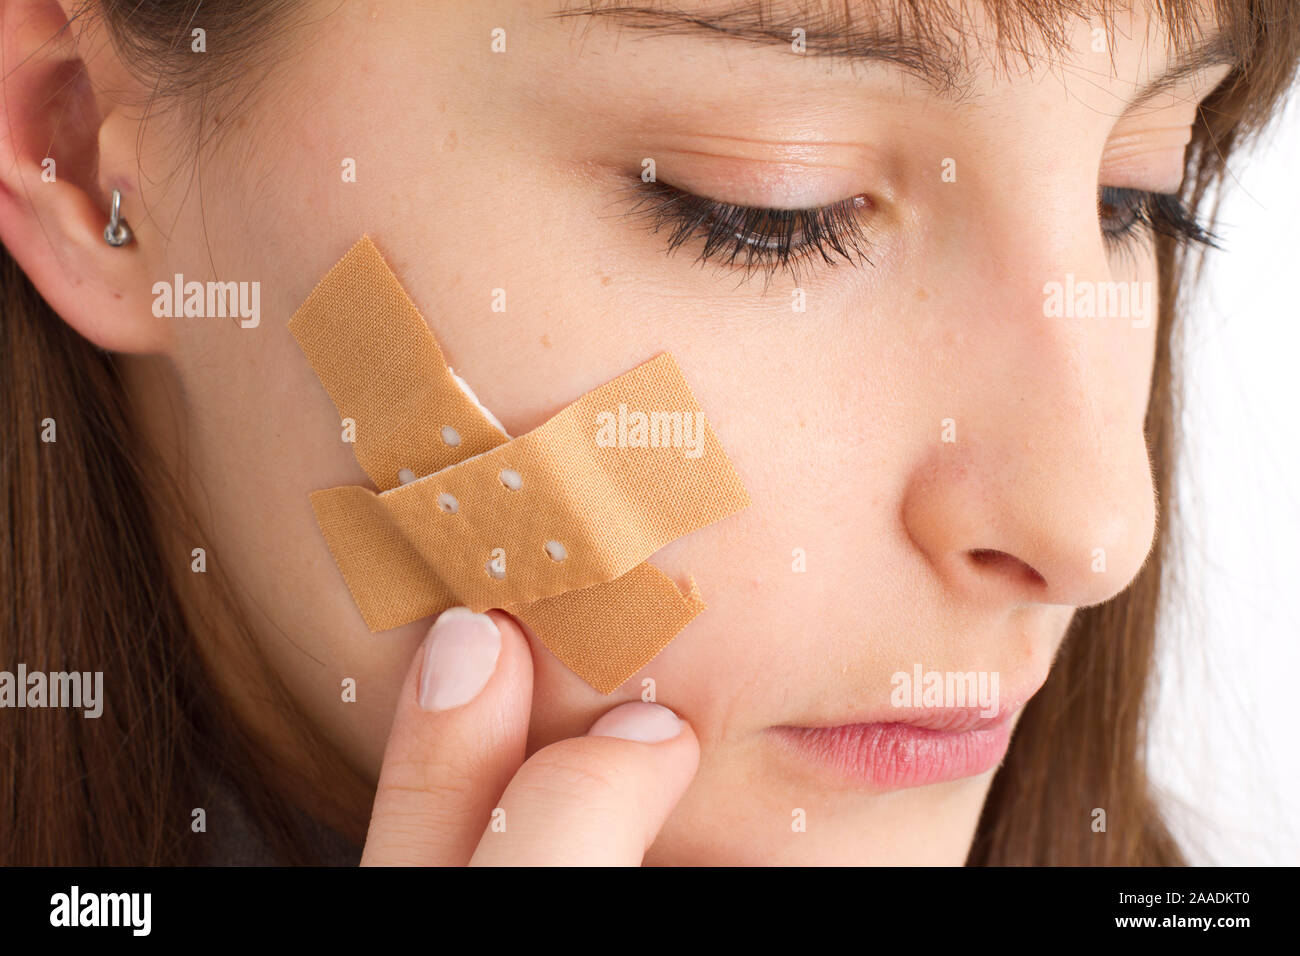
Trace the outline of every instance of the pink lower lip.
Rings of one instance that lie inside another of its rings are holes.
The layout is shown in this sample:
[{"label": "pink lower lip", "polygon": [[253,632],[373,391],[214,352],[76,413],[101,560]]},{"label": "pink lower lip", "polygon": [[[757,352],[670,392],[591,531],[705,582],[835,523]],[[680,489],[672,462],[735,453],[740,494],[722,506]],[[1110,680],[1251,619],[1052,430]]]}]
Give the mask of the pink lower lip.
[{"label": "pink lower lip", "polygon": [[1011,721],[1000,720],[993,724],[957,732],[935,730],[898,722],[842,725],[833,727],[776,727],[775,732],[794,751],[856,782],[881,789],[899,789],[943,782],[983,773],[997,766],[1007,751],[1011,734]]}]

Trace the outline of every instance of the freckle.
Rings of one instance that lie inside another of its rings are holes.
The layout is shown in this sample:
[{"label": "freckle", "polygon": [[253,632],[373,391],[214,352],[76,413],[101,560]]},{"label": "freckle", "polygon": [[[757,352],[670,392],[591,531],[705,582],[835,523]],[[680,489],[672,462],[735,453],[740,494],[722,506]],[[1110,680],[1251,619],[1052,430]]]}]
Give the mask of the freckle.
[{"label": "freckle", "polygon": [[805,421],[801,418],[799,418],[798,422],[799,426],[801,429],[806,427],[806,425]]},{"label": "freckle", "polygon": [[604,286],[608,286],[613,282],[612,277],[605,275],[607,276],[602,276],[601,283]]},{"label": "freckle", "polygon": [[929,296],[928,292],[923,288],[918,288],[915,294],[916,299],[919,301],[924,302],[928,300]]},{"label": "freckle", "polygon": [[455,150],[458,144],[458,140],[455,130],[449,132],[443,141],[443,151],[450,152]]},{"label": "freckle", "polygon": [[549,334],[543,334],[540,340],[540,343],[543,347],[550,348],[552,344],[550,339]]}]

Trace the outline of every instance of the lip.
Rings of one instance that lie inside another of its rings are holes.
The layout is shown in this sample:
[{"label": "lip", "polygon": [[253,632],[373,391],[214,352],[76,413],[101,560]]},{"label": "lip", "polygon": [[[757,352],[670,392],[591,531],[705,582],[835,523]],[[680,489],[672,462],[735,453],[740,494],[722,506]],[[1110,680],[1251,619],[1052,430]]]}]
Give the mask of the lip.
[{"label": "lip", "polygon": [[909,710],[903,719],[879,720],[816,726],[777,726],[769,729],[785,748],[798,757],[855,784],[881,790],[903,789],[945,782],[981,774],[995,768],[1005,756],[1010,742],[1014,718],[1024,703],[1002,708],[996,716],[983,716],[979,708],[939,708]]}]

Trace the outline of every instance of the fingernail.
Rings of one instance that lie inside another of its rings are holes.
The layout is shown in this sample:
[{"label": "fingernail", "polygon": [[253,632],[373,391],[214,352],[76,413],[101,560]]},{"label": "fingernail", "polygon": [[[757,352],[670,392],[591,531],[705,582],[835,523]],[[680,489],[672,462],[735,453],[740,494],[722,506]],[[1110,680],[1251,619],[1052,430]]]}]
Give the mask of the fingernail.
[{"label": "fingernail", "polygon": [[616,707],[598,719],[588,732],[588,736],[607,736],[648,743],[654,743],[672,739],[680,733],[683,723],[671,710],[657,704],[635,701]]},{"label": "fingernail", "polygon": [[465,607],[453,607],[443,612],[432,626],[426,639],[420,680],[419,705],[427,711],[443,711],[468,703],[482,691],[495,669],[501,646],[500,631],[489,616],[473,612]]}]

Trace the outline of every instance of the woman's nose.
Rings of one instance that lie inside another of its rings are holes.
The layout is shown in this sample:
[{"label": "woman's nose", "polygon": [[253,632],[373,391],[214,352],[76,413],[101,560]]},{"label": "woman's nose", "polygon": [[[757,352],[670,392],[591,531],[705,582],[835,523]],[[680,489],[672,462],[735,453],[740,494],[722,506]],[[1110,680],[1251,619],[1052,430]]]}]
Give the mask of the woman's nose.
[{"label": "woman's nose", "polygon": [[[1045,317],[1043,283],[1058,271],[1044,255],[1036,266],[1026,262],[1022,282],[986,282],[976,299],[1002,314],[971,318],[969,289],[944,307],[965,310],[950,321],[977,323],[963,334],[961,360],[948,363],[953,380],[944,405],[951,435],[935,420],[935,440],[910,470],[902,500],[903,520],[912,541],[951,590],[971,600],[1085,606],[1103,602],[1123,590],[1146,561],[1156,528],[1156,503],[1144,427],[1155,335],[1154,322],[1143,325],[1124,317]],[[1096,256],[1072,272],[1074,282],[1111,282],[1104,256]]]}]

